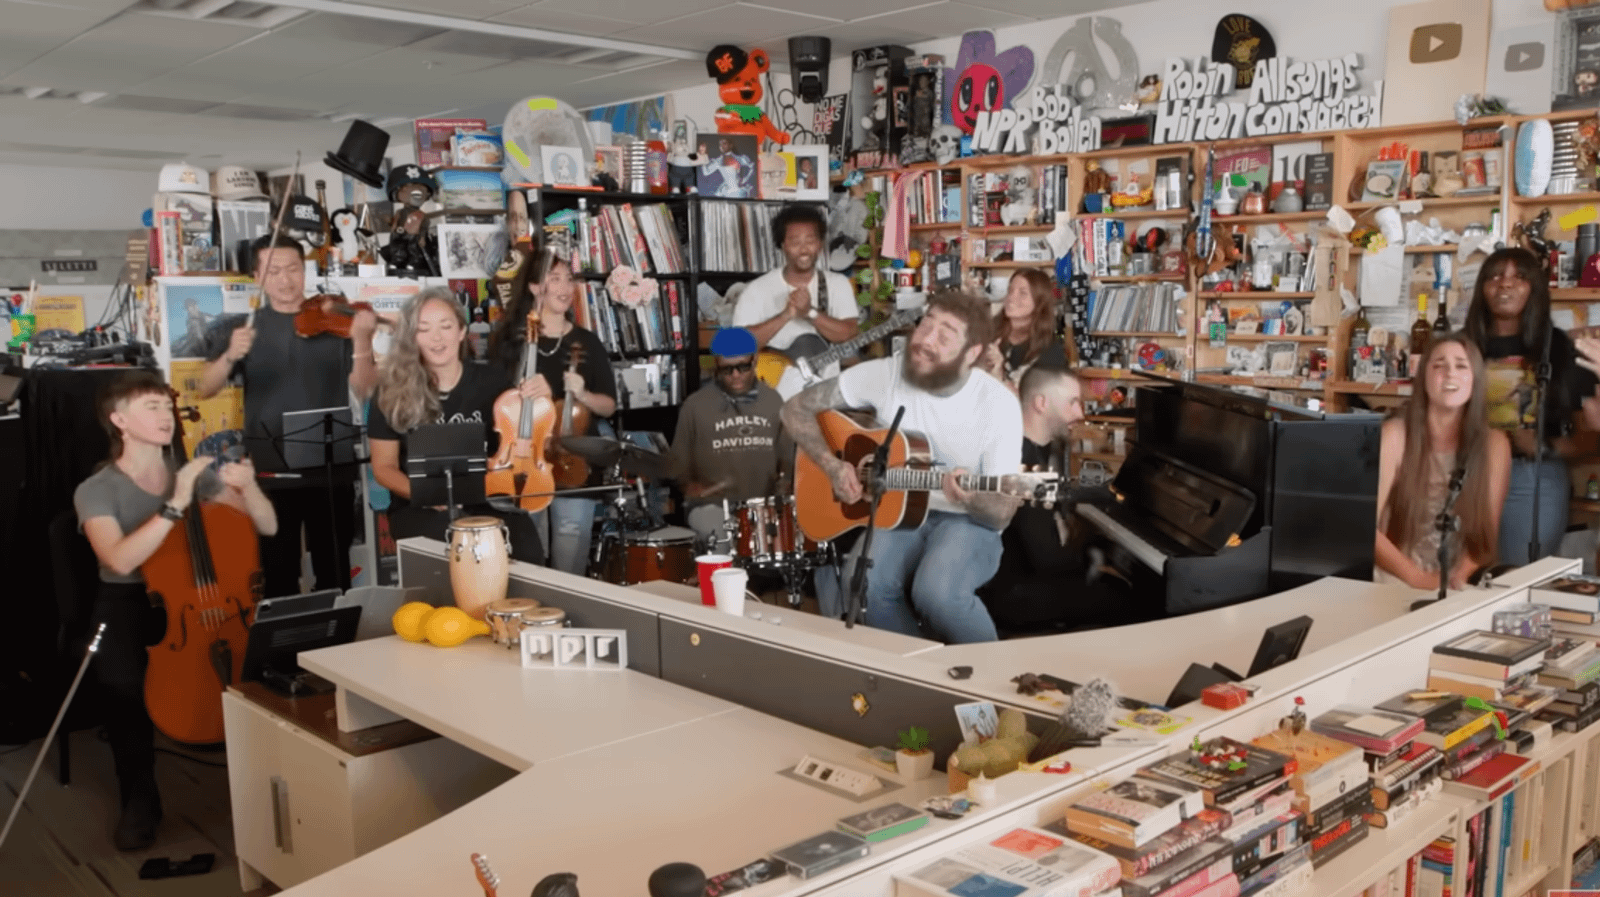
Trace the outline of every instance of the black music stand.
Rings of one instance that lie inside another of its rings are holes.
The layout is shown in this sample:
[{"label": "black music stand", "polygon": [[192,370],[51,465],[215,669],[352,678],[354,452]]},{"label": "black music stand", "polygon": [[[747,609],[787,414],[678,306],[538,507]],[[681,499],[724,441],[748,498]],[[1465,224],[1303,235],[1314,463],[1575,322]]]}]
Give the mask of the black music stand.
[{"label": "black music stand", "polygon": [[339,545],[334,477],[334,467],[358,464],[354,447],[364,436],[364,428],[354,423],[351,408],[346,405],[286,412],[282,416],[282,436],[274,441],[274,446],[287,469],[300,470],[321,467],[324,472],[328,506],[330,532],[334,540],[332,557],[337,567],[341,556],[347,553],[349,547]]},{"label": "black music stand", "polygon": [[483,424],[475,422],[421,425],[406,435],[406,473],[411,482],[411,504],[421,506],[446,506],[451,521],[459,517],[460,504],[485,504],[485,474],[487,470],[487,453]]}]

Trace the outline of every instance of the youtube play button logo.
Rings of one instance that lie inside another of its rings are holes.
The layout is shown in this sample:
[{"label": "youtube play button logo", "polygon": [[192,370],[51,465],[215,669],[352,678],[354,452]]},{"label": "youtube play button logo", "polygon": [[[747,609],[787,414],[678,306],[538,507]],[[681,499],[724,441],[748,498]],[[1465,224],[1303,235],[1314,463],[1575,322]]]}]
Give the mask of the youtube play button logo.
[{"label": "youtube play button logo", "polygon": [[1533,71],[1540,68],[1544,65],[1545,45],[1541,42],[1536,41],[1514,44],[1507,47],[1504,63],[1504,71],[1509,72]]},{"label": "youtube play button logo", "polygon": [[1436,63],[1453,59],[1460,55],[1462,39],[1462,26],[1458,23],[1434,23],[1414,29],[1410,43],[1410,62],[1414,64]]}]

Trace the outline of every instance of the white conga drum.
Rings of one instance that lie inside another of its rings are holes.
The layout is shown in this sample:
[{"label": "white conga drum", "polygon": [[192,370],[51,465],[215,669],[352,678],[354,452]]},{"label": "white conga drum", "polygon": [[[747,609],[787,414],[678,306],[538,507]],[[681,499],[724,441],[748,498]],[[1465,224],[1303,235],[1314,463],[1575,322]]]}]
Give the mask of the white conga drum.
[{"label": "white conga drum", "polygon": [[484,620],[487,606],[492,602],[505,599],[509,581],[510,552],[508,526],[499,518],[488,516],[470,516],[457,519],[448,526],[450,580],[456,605],[476,620]]},{"label": "white conga drum", "polygon": [[520,643],[523,612],[541,607],[540,603],[534,599],[524,598],[505,598],[490,602],[485,609],[485,620],[489,625],[493,641],[509,649],[517,648]]}]

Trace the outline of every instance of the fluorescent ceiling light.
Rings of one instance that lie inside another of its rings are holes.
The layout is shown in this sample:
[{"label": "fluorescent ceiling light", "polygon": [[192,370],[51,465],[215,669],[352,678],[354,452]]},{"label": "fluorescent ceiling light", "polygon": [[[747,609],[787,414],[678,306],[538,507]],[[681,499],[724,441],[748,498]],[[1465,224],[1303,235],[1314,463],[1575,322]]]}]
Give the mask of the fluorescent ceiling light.
[{"label": "fluorescent ceiling light", "polygon": [[51,92],[51,88],[47,87],[32,86],[22,88],[21,93],[30,100],[36,100]]},{"label": "fluorescent ceiling light", "polygon": [[75,95],[79,102],[86,105],[91,104],[109,95],[108,93],[96,91],[80,91]]}]

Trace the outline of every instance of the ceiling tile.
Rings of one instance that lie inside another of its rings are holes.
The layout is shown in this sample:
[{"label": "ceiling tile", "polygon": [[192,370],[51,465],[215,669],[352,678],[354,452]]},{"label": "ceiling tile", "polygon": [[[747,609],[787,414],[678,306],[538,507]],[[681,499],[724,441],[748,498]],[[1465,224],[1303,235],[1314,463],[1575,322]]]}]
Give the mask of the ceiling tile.
[{"label": "ceiling tile", "polygon": [[1028,22],[1029,18],[1009,13],[943,0],[924,4],[907,13],[853,20],[852,24],[868,28],[881,18],[910,19],[914,20],[918,29],[926,29],[937,35],[958,35],[969,30],[988,30]]},{"label": "ceiling tile", "polygon": [[170,17],[130,14],[114,18],[92,29],[73,41],[69,46],[90,48],[119,55],[159,53],[168,57],[169,64],[180,64],[259,35],[259,29],[235,25]]},{"label": "ceiling tile", "polygon": [[273,33],[296,37],[315,35],[313,39],[343,45],[342,55],[354,57],[364,55],[361,50],[375,46],[389,48],[403,46],[439,33],[444,29],[401,22],[393,22],[368,18],[321,13],[298,19]]},{"label": "ceiling tile", "polygon": [[364,3],[376,6],[477,20],[487,19],[510,10],[525,6],[529,0],[379,0],[378,0],[363,0]]},{"label": "ceiling tile", "polygon": [[0,15],[4,16],[6,37],[38,42],[42,44],[58,44],[96,26],[106,19],[106,13],[83,9],[4,2],[0,0]]},{"label": "ceiling tile", "polygon": [[543,8],[642,24],[660,22],[682,16],[732,5],[728,0],[652,0],[648,3],[641,0],[544,0],[529,8]]},{"label": "ceiling tile", "polygon": [[639,23],[594,15],[590,15],[551,8],[541,5],[531,5],[498,15],[493,18],[495,22],[582,35],[607,36],[632,28]]},{"label": "ceiling tile", "polygon": [[333,86],[346,83],[394,87],[398,91],[435,86],[446,79],[494,67],[504,62],[502,58],[470,56],[405,47],[389,50],[350,62],[314,77],[318,82]]},{"label": "ceiling tile", "polygon": [[836,58],[855,49],[886,44],[908,45],[934,39],[938,35],[931,29],[924,29],[916,19],[908,16],[886,16],[872,18],[862,21],[792,33],[830,37],[832,44],[832,52]]},{"label": "ceiling tile", "polygon": [[798,33],[813,33],[818,27],[835,24],[826,19],[743,4],[735,4],[720,9],[687,15],[667,22],[645,26],[621,33],[620,38],[691,49],[709,49],[715,44],[730,43],[747,46],[770,43],[778,47],[777,37]]},{"label": "ceiling tile", "polygon": [[208,100],[216,102],[228,102],[251,92],[255,88],[241,79],[234,78],[198,77],[184,73],[168,73],[149,79],[136,85],[124,85],[123,90],[127,93],[153,97],[166,97],[188,100]]},{"label": "ceiling tile", "polygon": [[5,76],[6,84],[39,85],[64,90],[114,91],[122,86],[138,83],[165,73],[172,68],[172,64],[152,54],[139,58],[117,59],[89,50],[70,48],[55,51]]},{"label": "ceiling tile", "polygon": [[[805,12],[846,21],[914,9],[928,0],[808,0],[803,6]],[[746,0],[751,3],[776,7],[784,5],[774,0]],[[997,0],[1008,4],[1011,0]],[[913,11],[906,15],[916,15]]]}]

